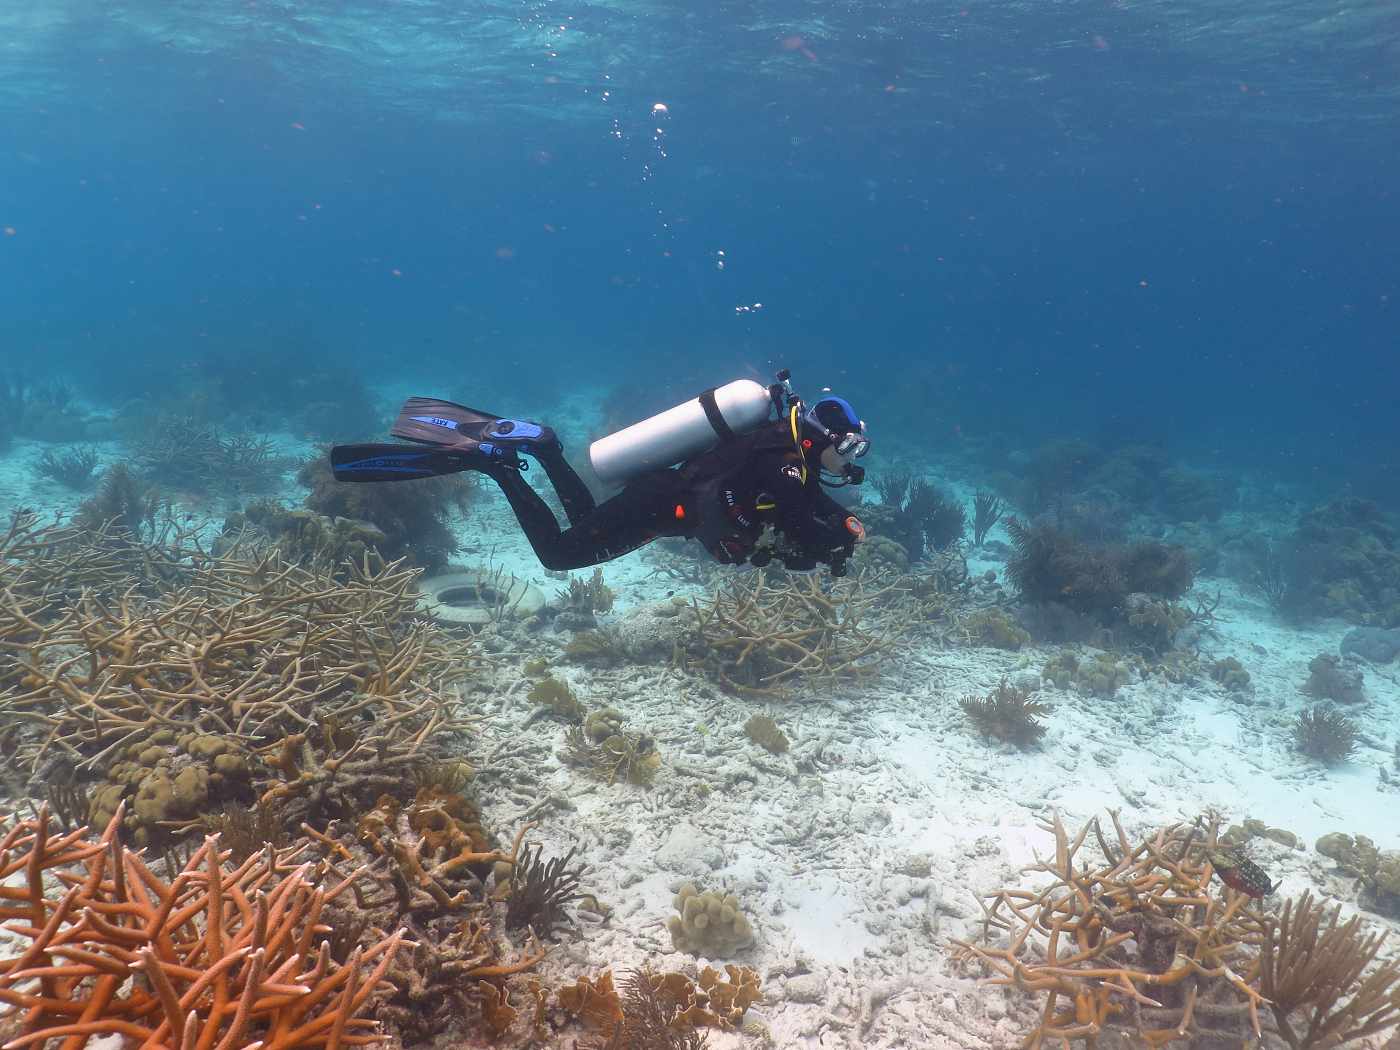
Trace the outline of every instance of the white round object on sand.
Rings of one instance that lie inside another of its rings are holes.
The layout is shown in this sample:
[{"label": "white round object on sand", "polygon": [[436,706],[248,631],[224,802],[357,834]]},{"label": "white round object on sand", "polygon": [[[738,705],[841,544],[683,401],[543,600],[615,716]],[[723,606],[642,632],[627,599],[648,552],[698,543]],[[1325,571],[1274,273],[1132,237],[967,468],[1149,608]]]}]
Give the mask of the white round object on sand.
[{"label": "white round object on sand", "polygon": [[504,572],[476,569],[470,569],[425,578],[419,581],[419,607],[424,614],[441,624],[478,627],[499,619],[522,619],[538,613],[546,603],[546,596],[540,588]]}]

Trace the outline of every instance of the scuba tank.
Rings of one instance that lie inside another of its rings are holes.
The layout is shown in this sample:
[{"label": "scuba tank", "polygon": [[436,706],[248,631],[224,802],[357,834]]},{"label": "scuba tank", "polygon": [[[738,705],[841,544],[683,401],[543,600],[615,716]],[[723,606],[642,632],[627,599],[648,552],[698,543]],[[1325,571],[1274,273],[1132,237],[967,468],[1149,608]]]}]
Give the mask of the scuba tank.
[{"label": "scuba tank", "polygon": [[694,398],[597,440],[589,447],[589,461],[598,478],[609,485],[620,485],[647,471],[670,466],[694,456],[739,433],[753,430],[765,423],[776,401],[774,389],[748,379],[739,379],[704,392]]}]

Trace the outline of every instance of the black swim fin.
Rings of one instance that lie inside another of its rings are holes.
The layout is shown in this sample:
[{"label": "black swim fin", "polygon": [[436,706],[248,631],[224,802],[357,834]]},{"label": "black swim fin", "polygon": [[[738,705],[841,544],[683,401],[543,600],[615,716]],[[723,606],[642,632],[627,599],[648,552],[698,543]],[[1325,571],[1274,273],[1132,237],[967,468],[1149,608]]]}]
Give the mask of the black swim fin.
[{"label": "black swim fin", "polygon": [[531,421],[504,418],[440,399],[413,397],[406,401],[390,432],[391,436],[443,448],[478,447],[498,445],[530,452],[558,446],[557,438],[551,429]]},{"label": "black swim fin", "polygon": [[338,481],[357,482],[399,481],[446,475],[493,466],[520,467],[520,461],[512,450],[493,447],[490,452],[479,447],[451,449],[429,448],[389,444],[354,444],[333,446],[330,455],[333,474]]}]

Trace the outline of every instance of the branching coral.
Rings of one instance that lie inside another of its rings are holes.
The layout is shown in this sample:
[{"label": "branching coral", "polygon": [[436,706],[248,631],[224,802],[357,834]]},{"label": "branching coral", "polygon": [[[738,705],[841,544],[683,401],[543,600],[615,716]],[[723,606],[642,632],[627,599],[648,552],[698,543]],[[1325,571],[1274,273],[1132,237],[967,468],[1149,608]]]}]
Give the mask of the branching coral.
[{"label": "branching coral", "polygon": [[[378,1040],[365,1009],[404,940],[399,932],[355,951],[343,965],[331,958],[321,914],[358,876],[323,887],[313,866],[269,849],[230,869],[215,837],[208,838],[171,882],[164,881],[119,842],[117,817],[97,840],[82,830],[54,837],[45,811],[35,819],[10,824],[0,842],[0,881],[23,873],[25,886],[0,888],[0,918],[11,920],[10,929],[31,942],[18,956],[0,962],[0,1001],[23,1016],[21,1034],[6,1045],[16,1050],[64,1037],[66,1046],[80,1046],[88,1037],[110,1033],[145,1045],[202,1048],[258,1045],[266,1050],[363,1045]],[[52,892],[46,873],[66,890]]]},{"label": "branching coral", "polygon": [[[1216,1038],[1238,1044],[1261,1033],[1259,1010],[1265,999],[1257,987],[1257,947],[1263,942],[1268,922],[1245,894],[1229,891],[1222,897],[1213,894],[1211,855],[1218,825],[1214,820],[1204,828],[1167,827],[1134,847],[1114,815],[1115,841],[1106,841],[1096,820],[1084,826],[1072,840],[1057,816],[1049,827],[1055,838],[1055,856],[1026,870],[1049,874],[1052,880],[1042,889],[1005,889],[985,899],[982,943],[957,942],[961,958],[980,960],[996,973],[990,982],[1045,996],[1039,1025],[1025,1039],[1028,1050],[1050,1043],[1066,1046],[1079,1040],[1091,1046],[1109,1026],[1129,1026],[1150,1047],[1181,1039]],[[1106,859],[1097,863],[1082,861],[1079,856],[1092,829]],[[991,930],[1005,931],[1005,945],[990,943]]]},{"label": "branching coral", "polygon": [[[217,559],[195,549],[178,556],[158,550],[146,559],[156,569],[179,563],[178,589],[163,593],[163,577],[149,582],[154,594],[145,598],[132,589],[105,601],[89,592],[56,606],[42,580],[49,579],[38,537],[19,532],[7,546],[15,561],[0,560],[0,583],[9,613],[0,613],[0,643],[14,662],[0,680],[0,714],[29,726],[20,757],[32,771],[58,756],[80,771],[106,770],[119,790],[103,793],[108,814],[121,798],[153,800],[127,809],[132,828],[187,818],[220,801],[217,778],[248,785],[249,795],[278,805],[292,825],[366,804],[431,757],[434,736],[454,724],[440,684],[464,654],[461,646],[414,619],[413,571],[394,563],[374,570],[362,564],[344,581],[283,563],[276,554],[247,558],[237,549]],[[171,810],[159,799],[178,794],[188,802]],[[39,565],[25,562],[31,542],[39,544]]]},{"label": "branching coral", "polygon": [[59,453],[47,448],[35,463],[35,472],[71,489],[84,489],[90,486],[94,479],[93,474],[98,461],[97,452],[91,448],[83,447]]},{"label": "branching coral", "polygon": [[913,618],[900,587],[855,576],[826,584],[816,576],[789,577],[775,585],[756,573],[723,586],[708,603],[692,605],[690,645],[681,659],[705,672],[727,690],[753,695],[780,696],[799,682],[857,678],[872,673]]},{"label": "branching coral", "polygon": [[194,416],[165,413],[148,422],[135,437],[135,462],[143,477],[164,487],[191,493],[247,493],[270,488],[279,478],[272,441],[249,434],[228,434]]},{"label": "branching coral", "polygon": [[[1026,1039],[1027,1048],[1083,1042],[1090,1047],[1111,1029],[1130,1030],[1149,1048],[1184,1040],[1190,1046],[1252,1045],[1272,1030],[1294,1050],[1345,1046],[1400,1021],[1400,962],[1376,963],[1382,936],[1363,934],[1359,919],[1339,922],[1340,905],[1329,914],[1308,895],[1286,903],[1279,918],[1253,905],[1252,898],[1268,891],[1267,879],[1251,867],[1218,845],[1219,818],[1165,828],[1133,847],[1113,813],[1115,836],[1107,842],[1096,819],[1071,838],[1057,818],[1052,822],[1056,856],[1027,870],[1051,875],[1044,889],[1006,889],[985,899],[982,943],[957,942],[961,958],[980,960],[996,973],[990,982],[1045,996],[1040,1022]],[[1079,860],[1091,829],[1105,859],[1096,863]],[[993,929],[1006,932],[1005,946],[988,941]],[[1227,887],[1218,896],[1211,879],[1218,874]]]}]

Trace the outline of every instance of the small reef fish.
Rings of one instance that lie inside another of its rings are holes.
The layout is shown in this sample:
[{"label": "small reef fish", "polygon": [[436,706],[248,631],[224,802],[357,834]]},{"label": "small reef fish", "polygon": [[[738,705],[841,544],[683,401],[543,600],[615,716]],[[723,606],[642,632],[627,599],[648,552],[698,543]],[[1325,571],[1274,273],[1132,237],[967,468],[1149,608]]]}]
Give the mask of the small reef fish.
[{"label": "small reef fish", "polygon": [[1228,850],[1216,849],[1208,855],[1217,875],[1226,885],[1255,899],[1260,899],[1272,892],[1275,884],[1258,865],[1236,853]]}]

